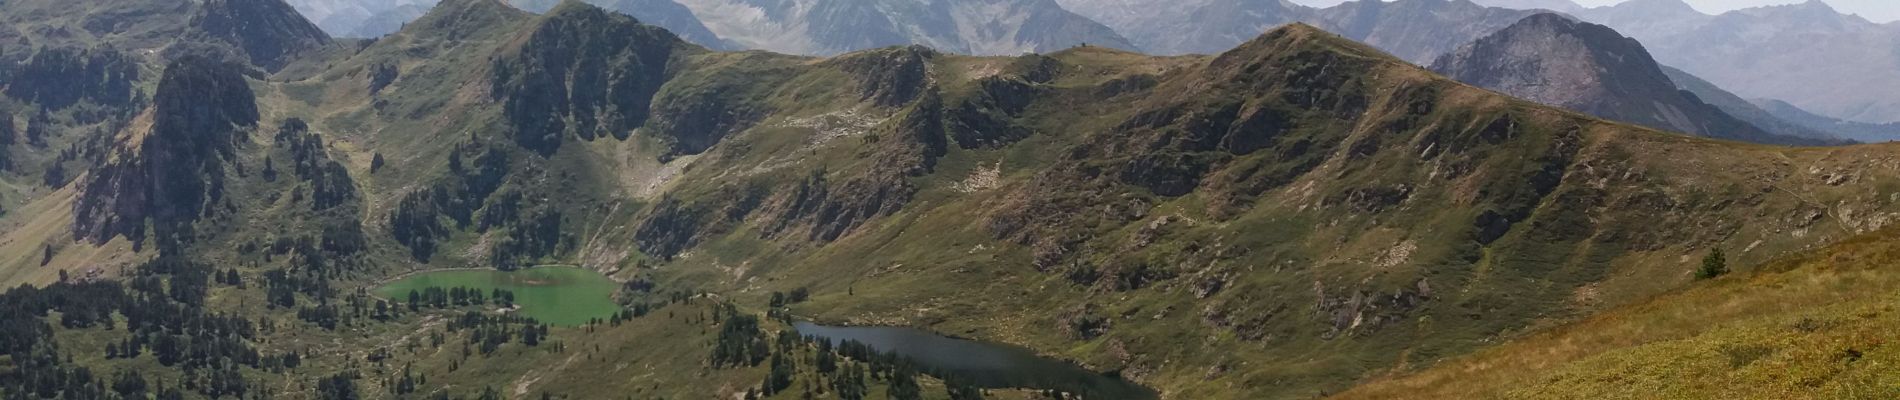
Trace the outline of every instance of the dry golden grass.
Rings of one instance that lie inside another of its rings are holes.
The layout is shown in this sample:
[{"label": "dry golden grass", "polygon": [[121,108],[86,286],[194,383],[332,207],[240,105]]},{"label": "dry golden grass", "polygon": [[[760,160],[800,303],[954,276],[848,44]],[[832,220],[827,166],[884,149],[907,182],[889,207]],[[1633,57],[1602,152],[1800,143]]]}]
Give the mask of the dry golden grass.
[{"label": "dry golden grass", "polygon": [[1721,278],[1639,304],[1612,310],[1576,323],[1545,331],[1412,374],[1395,372],[1335,397],[1343,399],[1427,398],[1890,398],[1898,389],[1892,383],[1900,357],[1886,337],[1900,325],[1893,301],[1900,292],[1900,272],[1891,268],[1900,257],[1900,234],[1890,228],[1814,252],[1771,263],[1756,274]]}]

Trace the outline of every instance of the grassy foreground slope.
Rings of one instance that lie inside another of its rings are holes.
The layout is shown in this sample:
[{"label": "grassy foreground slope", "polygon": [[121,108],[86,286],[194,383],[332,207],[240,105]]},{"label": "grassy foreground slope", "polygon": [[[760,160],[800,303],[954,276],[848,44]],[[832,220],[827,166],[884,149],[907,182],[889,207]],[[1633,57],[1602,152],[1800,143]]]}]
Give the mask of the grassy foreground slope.
[{"label": "grassy foreground slope", "polygon": [[1755,272],[1720,278],[1636,304],[1607,311],[1413,373],[1393,373],[1336,396],[1343,399],[1378,398],[1633,398],[1883,399],[1900,395],[1893,366],[1900,361],[1890,334],[1900,327],[1900,314],[1896,313],[1896,296],[1900,296],[1900,275],[1893,267],[1900,254],[1900,231],[1888,229],[1765,264]]}]

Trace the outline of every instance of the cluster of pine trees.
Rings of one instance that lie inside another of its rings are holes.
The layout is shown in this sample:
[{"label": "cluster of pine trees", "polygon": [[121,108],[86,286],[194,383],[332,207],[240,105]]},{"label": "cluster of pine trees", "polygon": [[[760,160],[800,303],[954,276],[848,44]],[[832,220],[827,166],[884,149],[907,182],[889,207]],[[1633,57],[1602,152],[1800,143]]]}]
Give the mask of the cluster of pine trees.
[{"label": "cluster of pine trees", "polygon": [[503,307],[512,307],[515,303],[515,293],[509,290],[493,289],[485,294],[481,289],[468,287],[453,287],[449,288],[435,287],[428,287],[420,290],[411,290],[407,296],[407,306],[410,311],[415,312],[424,308],[443,309],[481,305],[491,303],[496,306]]},{"label": "cluster of pine trees", "polygon": [[[257,385],[243,377],[242,369],[294,368],[299,364],[297,356],[263,356],[253,345],[259,328],[249,319],[207,310],[203,304],[216,275],[218,284],[229,284],[228,271],[220,272],[207,265],[164,256],[139,266],[125,284],[116,281],[60,282],[41,288],[22,286],[0,294],[0,349],[13,361],[15,374],[0,374],[0,393],[74,399],[144,398],[155,395],[161,398],[182,397],[182,391],[192,391],[210,397],[241,398],[256,391]],[[54,335],[55,329],[46,319],[57,312],[60,329],[84,331],[94,336],[117,336],[103,347],[107,359],[149,359],[181,373],[179,382],[155,384],[136,371],[104,375],[72,362],[73,356]]]},{"label": "cluster of pine trees", "polygon": [[525,346],[538,346],[549,337],[550,327],[533,319],[510,314],[490,315],[474,311],[468,311],[446,325],[450,332],[466,331],[470,333],[466,345],[479,349],[480,354],[491,354],[506,344],[517,339]]},{"label": "cluster of pine trees", "polygon": [[[493,147],[484,147],[475,158],[472,165],[465,165],[462,154],[471,145],[463,145],[450,152],[448,163],[450,178],[438,181],[436,185],[404,195],[387,219],[395,240],[410,248],[412,257],[425,262],[433,256],[437,242],[447,238],[456,230],[472,227],[477,211],[485,206],[491,196],[502,187],[510,170],[511,161],[507,151]],[[442,222],[443,217],[453,222],[453,227]]]}]

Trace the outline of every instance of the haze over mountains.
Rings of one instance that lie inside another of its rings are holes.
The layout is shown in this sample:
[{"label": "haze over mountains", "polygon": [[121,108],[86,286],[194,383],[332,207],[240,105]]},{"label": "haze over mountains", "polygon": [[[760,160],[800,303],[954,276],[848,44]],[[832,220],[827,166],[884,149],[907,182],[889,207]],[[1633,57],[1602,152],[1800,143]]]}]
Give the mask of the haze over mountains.
[{"label": "haze over mountains", "polygon": [[[1559,11],[1611,27],[1642,42],[1660,63],[1687,71],[1748,99],[1781,100],[1815,113],[1845,120],[1880,123],[1900,120],[1900,101],[1888,95],[1900,89],[1900,55],[1868,58],[1865,54],[1900,53],[1900,29],[1836,12],[1820,1],[1705,15],[1680,0],[1636,0],[1590,9],[1565,0],[1455,0],[1349,1],[1320,9],[1286,1],[1200,0],[881,0],[877,1],[651,0],[598,0],[595,4],[670,29],[689,41],[715,49],[761,49],[791,54],[824,55],[892,45],[919,44],[962,54],[1001,55],[1052,51],[1086,43],[1163,55],[1221,52],[1277,25],[1304,22],[1380,48],[1415,63],[1426,64],[1457,47],[1509,25],[1539,9]],[[293,0],[294,5],[334,36],[375,37],[392,31],[427,8],[430,0],[376,1],[346,0]],[[557,2],[550,0],[521,0],[514,5],[541,12]]]},{"label": "haze over mountains", "polygon": [[1536,14],[1436,60],[1430,69],[1457,80],[1540,103],[1571,109],[1613,120],[1630,122],[1669,131],[1763,143],[1800,144],[1823,144],[1826,137],[1795,137],[1775,135],[1738,119],[1680,89],[1637,41],[1623,36],[1608,27],[1575,21],[1557,13]]},{"label": "haze over mountains", "polygon": [[1156,54],[1208,54],[1221,52],[1248,40],[1258,33],[1287,23],[1302,22],[1372,45],[1416,63],[1426,63],[1458,46],[1511,24],[1532,13],[1528,11],[1482,7],[1464,0],[1413,0],[1394,2],[1371,0],[1354,1],[1327,8],[1306,7],[1284,0],[1260,1],[1238,0],[1194,0],[1183,2],[1152,0],[1061,0],[1063,5],[1084,15],[1100,20],[1131,38],[1142,50]]},{"label": "haze over mountains", "polygon": [[[1051,0],[808,0],[786,1],[748,0],[597,0],[594,5],[624,13],[675,32],[689,41],[715,49],[736,48],[767,50],[790,54],[827,55],[886,46],[917,44],[964,54],[1003,55],[1053,51],[1086,44],[1134,50],[1130,43],[1108,27],[1066,11]],[[395,31],[388,19],[421,16],[402,2],[335,0],[296,0],[299,9],[318,21],[333,21],[325,26],[333,34],[372,38]],[[545,12],[560,0],[518,0],[511,4],[533,12]],[[352,25],[367,18],[369,22]]]},{"label": "haze over mountains", "polygon": [[[1749,8],[1716,15],[1703,14],[1681,0],[1633,0],[1612,6],[1566,11],[1588,21],[1607,25],[1644,43],[1661,63],[1677,67],[1750,99],[1770,99],[1788,102],[1805,110],[1846,120],[1877,123],[1900,121],[1900,88],[1900,30],[1895,23],[1880,24],[1838,11],[1819,0],[1790,5]],[[1536,7],[1544,3],[1498,1],[1494,5],[1524,8]]]}]

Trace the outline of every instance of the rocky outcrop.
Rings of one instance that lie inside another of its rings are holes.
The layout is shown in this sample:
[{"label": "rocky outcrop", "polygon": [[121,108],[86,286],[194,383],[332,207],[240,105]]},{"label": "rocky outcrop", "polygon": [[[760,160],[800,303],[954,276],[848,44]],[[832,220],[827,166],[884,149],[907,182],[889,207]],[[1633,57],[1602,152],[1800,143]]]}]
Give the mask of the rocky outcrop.
[{"label": "rocky outcrop", "polygon": [[587,140],[605,136],[625,138],[647,121],[654,97],[669,76],[668,65],[687,45],[669,32],[581,3],[569,1],[549,12],[507,53],[492,65],[492,95],[501,105],[518,144],[544,154],[552,154],[567,136]]},{"label": "rocky outcrop", "polygon": [[137,125],[122,134],[121,145],[104,165],[97,167],[80,187],[80,193],[74,205],[74,237],[100,244],[122,235],[137,241],[143,239],[148,221],[164,251],[191,240],[191,223],[219,210],[225,195],[225,168],[234,156],[236,142],[243,138],[239,131],[255,127],[259,117],[254,95],[238,68],[212,59],[187,56],[168,65],[153,98],[153,106],[143,118],[149,118],[149,125]]},{"label": "rocky outcrop", "polygon": [[978,79],[976,92],[964,97],[957,106],[946,112],[948,129],[956,143],[963,148],[995,148],[1027,138],[1034,131],[1015,122],[1031,105],[1048,91],[1046,84],[1056,78],[1064,66],[1053,58],[1039,55],[1028,55],[1017,58],[1010,66],[1010,72]]},{"label": "rocky outcrop", "polygon": [[924,93],[930,84],[931,62],[939,55],[935,50],[921,46],[907,46],[868,51],[841,57],[826,62],[853,77],[858,85],[858,92],[862,99],[882,107],[897,107],[910,103]]},{"label": "rocky outcrop", "polygon": [[135,87],[140,78],[138,62],[108,45],[84,50],[69,48],[50,48],[41,50],[4,80],[7,95],[36,104],[47,109],[63,109],[84,100],[107,107],[128,108],[143,97]]},{"label": "rocky outcrop", "polygon": [[[770,112],[769,105],[753,91],[756,87],[741,79],[708,79],[661,93],[653,101],[651,117],[641,132],[664,139],[671,145],[666,157],[703,153],[717,144],[729,135],[748,128]],[[717,74],[742,74],[748,72],[722,71]],[[762,77],[756,74],[747,77]]]},{"label": "rocky outcrop", "polygon": [[919,189],[909,178],[928,174],[949,148],[944,101],[938,89],[933,86],[924,88],[920,98],[910,104],[895,117],[878,128],[874,154],[869,168],[834,174],[821,169],[813,172],[795,186],[768,200],[763,212],[767,217],[763,233],[768,237],[782,237],[794,232],[801,233],[807,241],[828,242],[849,234],[877,218],[894,214],[910,203]]},{"label": "rocky outcrop", "polygon": [[1816,139],[1773,135],[1725,113],[1675,86],[1640,43],[1603,26],[1575,21],[1558,14],[1537,14],[1440,58],[1431,69],[1454,79],[1539,103],[1566,108],[1609,119],[1702,136],[1776,144],[1821,144]]},{"label": "rocky outcrop", "polygon": [[[243,60],[268,71],[278,70],[305,53],[330,44],[332,38],[282,0],[206,0],[190,21],[184,45],[171,51],[210,55],[222,53],[234,60]],[[224,45],[228,48],[206,47],[214,43]]]},{"label": "rocky outcrop", "polygon": [[758,209],[767,196],[766,188],[752,185],[727,186],[700,198],[690,199],[674,196],[665,197],[651,209],[639,222],[635,232],[635,244],[643,254],[665,260],[669,260],[708,239],[730,232],[743,222]]}]

